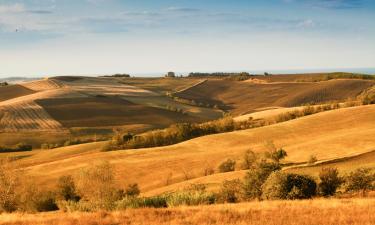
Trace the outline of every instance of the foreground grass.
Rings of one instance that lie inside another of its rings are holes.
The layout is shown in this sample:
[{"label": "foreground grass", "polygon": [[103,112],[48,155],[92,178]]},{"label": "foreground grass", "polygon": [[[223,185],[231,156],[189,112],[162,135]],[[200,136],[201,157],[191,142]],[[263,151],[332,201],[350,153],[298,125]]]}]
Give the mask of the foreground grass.
[{"label": "foreground grass", "polygon": [[44,225],[66,225],[79,224],[106,225],[119,224],[135,225],[148,224],[159,225],[170,224],[168,225],[181,224],[218,225],[239,225],[243,224],[254,225],[311,225],[315,224],[326,225],[369,225],[375,223],[375,199],[314,199],[316,200],[293,201],[270,201],[236,204],[216,205],[208,206],[186,207],[167,209],[134,209],[118,212],[109,213],[105,212],[87,213],[62,213],[24,214],[4,214],[0,215],[0,224],[5,225],[26,225],[31,224],[35,225],[39,224]]}]

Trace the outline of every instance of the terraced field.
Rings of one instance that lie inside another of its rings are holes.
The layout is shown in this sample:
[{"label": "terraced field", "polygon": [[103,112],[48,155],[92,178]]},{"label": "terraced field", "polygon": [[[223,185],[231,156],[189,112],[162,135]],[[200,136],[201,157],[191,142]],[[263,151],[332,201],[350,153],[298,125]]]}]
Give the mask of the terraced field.
[{"label": "terraced field", "polygon": [[56,132],[64,130],[63,126],[51,117],[42,107],[37,104],[33,102],[21,102],[13,104],[0,107],[3,115],[0,120],[0,132],[22,132],[45,131],[54,131]]},{"label": "terraced field", "polygon": [[158,108],[155,108],[141,105],[130,102],[123,99],[112,97],[86,97],[84,98],[73,98],[45,99],[37,100],[37,103],[43,107],[51,116],[64,125],[64,127],[88,127],[109,126],[139,124],[152,124],[156,127],[164,127],[174,123],[183,122],[192,122],[199,119],[191,116]]},{"label": "terraced field", "polygon": [[359,80],[334,80],[321,82],[307,83],[278,83],[260,84],[248,82],[239,82],[223,80],[208,80],[198,85],[175,94],[178,97],[185,99],[193,100],[200,103],[224,106],[225,109],[231,111],[233,115],[240,115],[261,110],[268,107],[292,107],[310,103],[316,104],[331,101],[343,101],[349,98],[354,98],[362,92],[375,84],[375,81]]}]

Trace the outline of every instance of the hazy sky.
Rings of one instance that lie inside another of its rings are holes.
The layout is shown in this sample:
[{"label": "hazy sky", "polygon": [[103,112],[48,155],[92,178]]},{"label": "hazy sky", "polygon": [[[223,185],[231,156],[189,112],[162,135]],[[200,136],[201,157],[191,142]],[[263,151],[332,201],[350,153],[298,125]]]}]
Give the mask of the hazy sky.
[{"label": "hazy sky", "polygon": [[238,71],[337,68],[352,68],[375,67],[375,1],[370,0],[141,0],[0,0],[0,76],[31,75],[37,76],[69,74],[107,74],[120,72],[127,73],[148,73],[168,71]]}]

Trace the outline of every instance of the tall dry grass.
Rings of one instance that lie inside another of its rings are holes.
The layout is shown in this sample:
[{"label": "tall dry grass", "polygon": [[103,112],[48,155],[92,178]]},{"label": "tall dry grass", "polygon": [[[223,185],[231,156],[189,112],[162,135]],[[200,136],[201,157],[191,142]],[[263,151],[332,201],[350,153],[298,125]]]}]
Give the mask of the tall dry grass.
[{"label": "tall dry grass", "polygon": [[210,206],[186,207],[167,209],[130,209],[125,211],[109,213],[105,212],[87,213],[71,213],[73,214],[59,213],[29,214],[6,214],[0,215],[0,224],[5,225],[26,225],[30,224],[37,225],[81,225],[85,224],[96,225],[120,225],[124,224],[131,225],[141,225],[145,224],[160,225],[194,224],[205,225],[295,225],[368,225],[375,224],[375,199],[314,199],[316,200],[293,201],[285,201],[255,202],[239,204],[214,205]]}]

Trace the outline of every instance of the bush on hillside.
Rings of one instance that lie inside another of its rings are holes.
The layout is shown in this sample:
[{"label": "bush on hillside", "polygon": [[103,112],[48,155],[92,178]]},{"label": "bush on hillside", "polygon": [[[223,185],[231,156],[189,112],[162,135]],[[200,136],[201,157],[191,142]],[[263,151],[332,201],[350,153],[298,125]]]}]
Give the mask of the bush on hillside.
[{"label": "bush on hillside", "polygon": [[100,209],[106,209],[108,210],[113,209],[115,200],[118,200],[118,196],[112,166],[107,162],[100,162],[102,163],[93,166],[89,168],[82,170],[79,175],[77,181],[77,191],[82,198],[81,201],[87,201],[91,203]]},{"label": "bush on hillside", "polygon": [[360,168],[352,172],[347,176],[346,177],[346,191],[351,192],[361,192],[364,197],[368,191],[374,189],[375,175],[370,168]]},{"label": "bush on hillside", "polygon": [[227,159],[227,160],[221,163],[218,169],[222,173],[230,172],[235,170],[236,161],[231,159]]},{"label": "bush on hillside", "polygon": [[77,194],[76,187],[73,177],[68,175],[69,176],[63,176],[58,179],[56,191],[57,198],[61,200],[70,201],[78,201],[80,200],[80,196]]},{"label": "bush on hillside", "polygon": [[339,171],[335,168],[323,168],[319,174],[320,181],[319,186],[319,191],[321,195],[326,197],[335,195],[337,189],[342,185],[344,181],[342,177],[339,176]]},{"label": "bush on hillside", "polygon": [[311,198],[316,195],[316,191],[317,187],[316,183],[311,177],[303,175],[293,174],[284,173],[280,171],[271,174],[262,186],[262,198],[270,200],[281,199],[306,199]]},{"label": "bush on hillside", "polygon": [[257,156],[253,151],[249,150],[247,151],[246,151],[243,157],[243,161],[241,167],[241,169],[246,170],[250,169],[250,168],[254,167],[257,160]]},{"label": "bush on hillside", "polygon": [[230,203],[234,203],[238,202],[243,199],[243,183],[238,179],[234,179],[236,180],[227,180],[222,183],[221,189],[219,194],[219,198],[221,202]]},{"label": "bush on hillside", "polygon": [[129,196],[134,197],[139,195],[140,194],[140,190],[138,184],[135,183],[133,184],[128,185],[128,186],[125,191],[126,196]]},{"label": "bush on hillside", "polygon": [[244,180],[244,195],[247,199],[251,199],[260,198],[262,194],[262,186],[272,172],[277,171],[281,169],[281,167],[279,163],[272,162],[268,162],[264,159],[257,163],[255,167],[251,168],[250,169],[247,173]]},{"label": "bush on hillside", "polygon": [[265,146],[266,146],[267,150],[265,153],[265,157],[274,161],[274,162],[278,163],[287,156],[287,152],[283,149],[282,148],[278,149],[276,147],[272,141],[268,141]]}]

